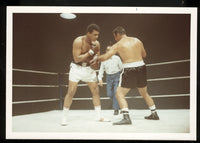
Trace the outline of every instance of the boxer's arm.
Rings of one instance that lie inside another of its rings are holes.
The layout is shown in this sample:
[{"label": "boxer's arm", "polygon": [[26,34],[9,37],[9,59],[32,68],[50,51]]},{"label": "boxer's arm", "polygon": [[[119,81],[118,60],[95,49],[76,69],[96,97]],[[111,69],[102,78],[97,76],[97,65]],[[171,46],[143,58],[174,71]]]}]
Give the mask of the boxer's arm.
[{"label": "boxer's arm", "polygon": [[76,63],[81,62],[86,60],[90,55],[88,52],[84,54],[81,54],[81,52],[82,40],[80,39],[75,39],[75,41],[73,43],[73,54],[74,62]]},{"label": "boxer's arm", "polygon": [[118,43],[115,44],[111,47],[109,51],[102,55],[98,56],[97,60],[100,61],[104,61],[109,59],[109,58],[117,53],[118,45]]},{"label": "boxer's arm", "polygon": [[99,57],[100,53],[100,43],[98,42],[97,46],[98,44],[98,50],[97,54]]},{"label": "boxer's arm", "polygon": [[95,64],[97,61],[99,64],[99,60],[98,62],[97,58],[100,54],[100,43],[99,42],[95,43],[97,44],[96,48],[98,49],[95,49],[96,53],[93,57],[89,62],[91,64]]}]

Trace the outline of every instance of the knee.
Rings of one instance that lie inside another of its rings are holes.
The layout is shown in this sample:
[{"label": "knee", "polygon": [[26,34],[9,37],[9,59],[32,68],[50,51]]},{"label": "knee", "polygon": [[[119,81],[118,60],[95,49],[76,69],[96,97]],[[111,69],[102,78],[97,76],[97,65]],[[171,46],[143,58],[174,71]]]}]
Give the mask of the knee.
[{"label": "knee", "polygon": [[119,98],[122,98],[122,93],[121,95],[118,91],[115,96],[116,96],[117,100]]}]

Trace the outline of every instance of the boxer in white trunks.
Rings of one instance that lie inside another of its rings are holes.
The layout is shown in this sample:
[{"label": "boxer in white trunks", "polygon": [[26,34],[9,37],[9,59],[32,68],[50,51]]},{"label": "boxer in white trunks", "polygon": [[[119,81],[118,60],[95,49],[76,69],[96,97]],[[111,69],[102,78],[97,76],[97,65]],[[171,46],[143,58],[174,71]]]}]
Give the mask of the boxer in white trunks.
[{"label": "boxer in white trunks", "polygon": [[77,37],[74,41],[73,44],[73,60],[70,65],[69,80],[69,84],[67,93],[64,100],[63,113],[61,124],[62,125],[67,125],[67,121],[68,113],[70,107],[72,103],[72,99],[76,91],[78,83],[80,80],[87,83],[91,91],[93,99],[93,102],[94,108],[96,112],[96,118],[94,118],[98,121],[105,121],[105,120],[101,115],[101,105],[100,101],[99,88],[97,83],[97,79],[96,70],[92,69],[89,61],[96,55],[100,55],[100,44],[97,40],[99,35],[100,29],[98,25],[94,24],[90,24],[87,28],[86,35]]}]

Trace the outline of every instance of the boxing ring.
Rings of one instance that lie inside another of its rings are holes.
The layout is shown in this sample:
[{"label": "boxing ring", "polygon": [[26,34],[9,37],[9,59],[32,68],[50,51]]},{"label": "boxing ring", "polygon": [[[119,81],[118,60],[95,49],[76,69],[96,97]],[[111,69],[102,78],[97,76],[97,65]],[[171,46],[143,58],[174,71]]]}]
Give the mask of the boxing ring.
[{"label": "boxing ring", "polygon": [[[129,106],[131,119],[132,119],[133,125],[119,126],[113,126],[112,122],[121,119],[121,115],[114,116],[111,107],[111,101],[106,95],[106,83],[104,83],[104,89],[100,87],[100,96],[102,108],[102,115],[107,118],[111,119],[111,122],[96,122],[93,118],[94,114],[92,102],[92,96],[86,84],[81,82],[78,85],[77,92],[73,98],[73,102],[69,114],[69,125],[65,126],[61,126],[60,124],[62,112],[63,100],[67,91],[68,73],[57,73],[40,71],[20,69],[13,68],[13,97],[12,106],[13,110],[12,117],[12,131],[15,133],[31,133],[40,132],[47,133],[51,132],[66,133],[110,133],[161,133],[190,133],[191,131],[190,122],[191,124],[190,115],[190,106],[191,102],[190,89],[190,59],[185,59],[183,60],[171,61],[156,63],[146,64],[147,68],[147,72],[149,93],[155,102],[160,119],[159,121],[153,121],[145,120],[143,116],[150,114],[150,112],[145,102],[136,90],[132,90],[126,97]],[[161,75],[165,77],[152,78],[156,76],[150,72],[156,67],[163,70]],[[166,91],[162,89],[162,91],[156,90],[159,92],[151,91],[154,85],[162,85],[166,85]],[[184,69],[189,69],[178,75],[172,75],[174,73],[174,65],[176,70],[181,70],[180,65]],[[174,106],[169,104],[177,101],[176,100],[180,100]],[[174,87],[174,84],[181,84],[181,86]],[[17,78],[17,76],[25,77],[23,79]],[[173,87],[168,87],[167,81]],[[175,91],[169,93],[170,88]],[[52,84],[43,84],[47,81]],[[25,83],[27,84],[19,84],[15,82]],[[35,80],[29,80],[28,77],[29,77]],[[26,94],[21,98],[22,93]],[[47,79],[42,79],[47,75]],[[76,138],[84,138],[83,136]],[[33,91],[40,89],[39,91]],[[115,139],[118,139],[117,135]],[[162,104],[166,103],[166,105]]]}]

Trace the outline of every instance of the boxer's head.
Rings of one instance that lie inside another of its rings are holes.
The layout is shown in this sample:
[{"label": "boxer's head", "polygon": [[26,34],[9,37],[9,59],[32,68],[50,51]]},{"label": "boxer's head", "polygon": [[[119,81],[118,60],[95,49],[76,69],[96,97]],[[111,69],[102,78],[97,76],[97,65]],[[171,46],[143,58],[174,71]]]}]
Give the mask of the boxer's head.
[{"label": "boxer's head", "polygon": [[98,38],[100,30],[100,27],[96,24],[91,24],[89,25],[88,25],[86,33],[87,33],[87,37],[92,41],[96,41]]},{"label": "boxer's head", "polygon": [[123,37],[121,36],[126,35],[126,32],[124,28],[120,26],[116,27],[112,32],[114,37],[116,41],[118,41]]}]

